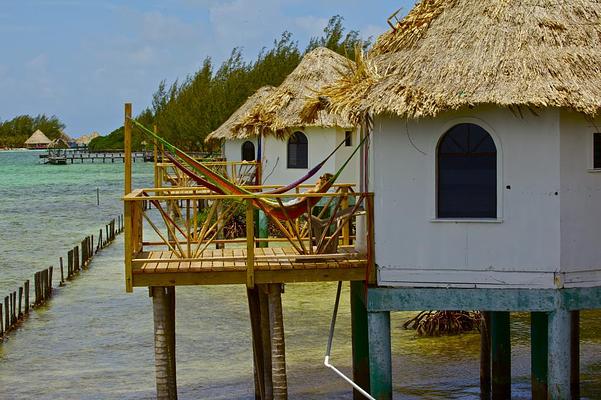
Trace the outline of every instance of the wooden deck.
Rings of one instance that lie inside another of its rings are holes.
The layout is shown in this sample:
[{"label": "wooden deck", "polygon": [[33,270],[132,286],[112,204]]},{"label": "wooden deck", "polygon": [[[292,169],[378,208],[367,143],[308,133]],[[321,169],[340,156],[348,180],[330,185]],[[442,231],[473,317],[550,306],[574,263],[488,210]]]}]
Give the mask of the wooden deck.
[{"label": "wooden deck", "polygon": [[[201,258],[191,260],[177,259],[172,251],[149,251],[141,252],[132,260],[133,287],[156,286],[202,285],[235,284],[247,284],[247,251],[243,248],[229,248],[216,250],[206,250]],[[275,283],[365,280],[367,257],[356,252],[351,247],[340,249],[339,254],[327,255],[299,255],[292,247],[273,247],[269,248],[256,248],[254,252],[254,283]]]}]

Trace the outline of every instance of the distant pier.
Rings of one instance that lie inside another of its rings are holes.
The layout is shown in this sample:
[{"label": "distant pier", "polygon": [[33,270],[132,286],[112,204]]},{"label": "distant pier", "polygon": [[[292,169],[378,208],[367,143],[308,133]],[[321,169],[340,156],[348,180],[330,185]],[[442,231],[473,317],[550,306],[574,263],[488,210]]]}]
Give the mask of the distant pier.
[{"label": "distant pier", "polygon": [[[94,162],[103,163],[113,163],[117,162],[123,163],[125,159],[125,153],[122,151],[109,151],[91,152],[86,150],[76,149],[49,149],[48,153],[40,155],[40,158],[44,160],[44,164],[62,165],[78,163]],[[134,163],[138,160],[145,161],[152,161],[152,154],[145,152],[132,152],[131,156]]]}]

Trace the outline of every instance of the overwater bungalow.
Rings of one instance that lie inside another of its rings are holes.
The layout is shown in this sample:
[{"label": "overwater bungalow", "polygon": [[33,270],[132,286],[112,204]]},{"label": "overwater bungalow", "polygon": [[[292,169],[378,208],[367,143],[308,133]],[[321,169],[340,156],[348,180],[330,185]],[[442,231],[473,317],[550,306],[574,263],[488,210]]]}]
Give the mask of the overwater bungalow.
[{"label": "overwater bungalow", "polygon": [[371,141],[361,167],[368,172],[360,181],[361,189],[375,192],[375,262],[377,266],[377,287],[354,287],[364,318],[354,309],[354,350],[365,359],[355,359],[355,375],[376,399],[392,398],[389,312],[405,310],[484,310],[487,323],[483,336],[481,385],[484,398],[511,398],[510,311],[532,312],[532,397],[538,399],[564,399],[578,397],[578,310],[601,308],[601,211],[601,139],[599,113],[601,106],[601,3],[594,1],[560,1],[434,0],[419,2],[403,20],[391,22],[391,29],[378,38],[372,51],[358,61],[356,70],[323,92],[304,109],[309,118],[324,107],[362,124]]},{"label": "overwater bungalow", "polygon": [[29,149],[46,149],[52,142],[42,131],[38,129],[24,142],[25,147]]},{"label": "overwater bungalow", "polygon": [[[358,143],[358,132],[351,121],[334,113],[323,111],[310,123],[303,122],[301,112],[305,103],[310,96],[323,87],[333,83],[353,67],[354,62],[326,48],[320,47],[305,55],[298,66],[284,81],[278,88],[266,87],[260,89],[252,96],[220,127],[207,137],[207,141],[222,140],[222,154],[229,162],[261,160],[262,184],[285,185],[303,176],[313,167],[327,159],[322,169],[323,172],[334,172],[346,161]],[[340,178],[341,182],[355,182],[359,158],[355,158]],[[315,184],[318,175],[306,181]]]}]

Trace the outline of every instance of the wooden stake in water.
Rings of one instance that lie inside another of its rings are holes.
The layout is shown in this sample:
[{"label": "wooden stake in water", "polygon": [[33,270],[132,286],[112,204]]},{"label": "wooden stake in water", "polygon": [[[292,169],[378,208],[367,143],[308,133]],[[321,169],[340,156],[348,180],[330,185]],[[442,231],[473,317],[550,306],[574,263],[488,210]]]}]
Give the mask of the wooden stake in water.
[{"label": "wooden stake in water", "polygon": [[30,281],[28,280],[26,280],[24,284],[25,296],[25,313],[26,315],[29,311],[29,291]]},{"label": "wooden stake in water", "polygon": [[61,276],[61,280],[60,281],[59,286],[64,286],[64,275],[63,262],[63,258],[61,257],[60,256],[59,260]]},{"label": "wooden stake in water", "polygon": [[22,307],[23,291],[23,287],[19,287],[18,309],[18,317],[20,320],[23,316]]},{"label": "wooden stake in water", "polygon": [[97,199],[97,205],[98,207],[100,203],[99,202],[99,188],[97,188],[96,191],[97,197],[96,195]]}]

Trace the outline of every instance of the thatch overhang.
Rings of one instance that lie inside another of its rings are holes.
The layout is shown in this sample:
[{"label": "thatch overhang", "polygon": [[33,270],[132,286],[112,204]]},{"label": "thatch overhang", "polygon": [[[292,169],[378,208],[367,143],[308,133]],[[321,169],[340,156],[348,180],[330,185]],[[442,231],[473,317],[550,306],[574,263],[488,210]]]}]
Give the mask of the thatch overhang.
[{"label": "thatch overhang", "polygon": [[358,67],[341,80],[320,92],[321,100],[314,99],[307,104],[304,113],[309,120],[324,106],[330,111],[349,114],[356,121],[364,112],[389,113],[405,118],[433,117],[442,112],[484,104],[492,104],[504,107],[535,109],[553,107],[570,109],[594,118],[601,108],[601,1],[594,0],[421,0],[397,26],[380,36],[370,53],[358,61]]},{"label": "thatch overhang", "polygon": [[259,132],[251,126],[247,129],[239,129],[235,130],[234,127],[242,122],[243,120],[251,110],[267,98],[270,94],[274,92],[276,88],[272,86],[264,86],[259,89],[251,96],[247,100],[243,105],[239,108],[216,130],[212,132],[206,137],[205,142],[224,139],[228,140],[243,139],[257,136]]},{"label": "thatch overhang", "polygon": [[351,129],[356,125],[345,115],[322,110],[318,112],[313,120],[308,123],[304,121],[302,111],[307,101],[323,88],[334,83],[342,77],[350,73],[354,68],[354,62],[326,48],[320,47],[306,54],[297,67],[284,81],[281,85],[272,92],[263,100],[245,114],[241,121],[234,125],[235,137],[244,137],[248,135],[262,133],[284,138],[291,134],[296,128],[309,127],[322,127],[326,128],[337,127],[345,129]]}]

